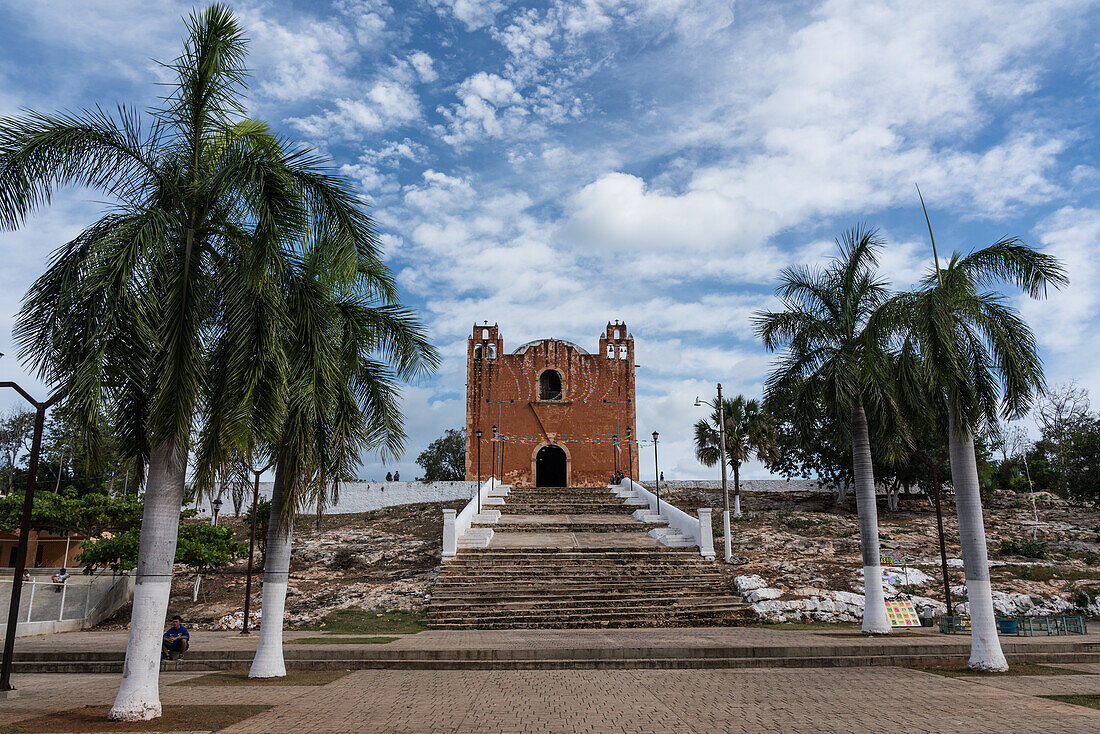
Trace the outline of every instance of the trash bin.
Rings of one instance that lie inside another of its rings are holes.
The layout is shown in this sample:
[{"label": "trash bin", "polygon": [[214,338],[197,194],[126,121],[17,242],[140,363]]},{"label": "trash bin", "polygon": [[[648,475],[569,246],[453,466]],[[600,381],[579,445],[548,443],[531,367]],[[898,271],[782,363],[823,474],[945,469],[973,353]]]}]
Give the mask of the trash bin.
[{"label": "trash bin", "polygon": [[1015,619],[999,619],[997,622],[999,634],[1011,634],[1013,635],[1018,634],[1018,621]]}]

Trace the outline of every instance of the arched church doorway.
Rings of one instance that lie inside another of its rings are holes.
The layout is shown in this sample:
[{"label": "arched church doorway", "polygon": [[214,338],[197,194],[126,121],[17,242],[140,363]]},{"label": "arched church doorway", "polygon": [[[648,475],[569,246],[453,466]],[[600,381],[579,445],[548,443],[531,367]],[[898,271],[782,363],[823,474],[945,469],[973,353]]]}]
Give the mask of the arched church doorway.
[{"label": "arched church doorway", "polygon": [[567,487],[567,457],[562,448],[554,445],[549,445],[541,448],[536,456],[536,487]]}]

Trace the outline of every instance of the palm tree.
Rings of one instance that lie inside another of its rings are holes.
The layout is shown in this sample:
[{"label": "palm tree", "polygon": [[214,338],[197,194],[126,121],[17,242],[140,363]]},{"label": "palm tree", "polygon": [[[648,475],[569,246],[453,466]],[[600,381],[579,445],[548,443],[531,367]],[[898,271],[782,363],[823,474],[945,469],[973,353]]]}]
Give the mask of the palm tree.
[{"label": "palm tree", "polygon": [[1006,417],[1019,417],[1028,411],[1036,395],[1044,389],[1042,365],[1033,333],[1004,295],[992,289],[1008,284],[1016,285],[1032,298],[1044,298],[1049,287],[1059,288],[1069,282],[1058,259],[1038,252],[1015,238],[1005,238],[965,256],[955,253],[942,269],[934,249],[935,265],[918,290],[895,298],[898,313],[907,314],[909,323],[903,350],[903,364],[912,367],[913,379],[924,384],[933,406],[948,430],[949,450],[972,629],[971,670],[1004,672],[1009,667],[999,644],[991,593],[985,532],[973,437],[996,426],[999,411]]},{"label": "palm tree", "polygon": [[[216,4],[189,17],[183,54],[168,67],[177,77],[162,107],[152,111],[152,124],[144,131],[137,113],[121,107],[115,117],[99,109],[55,116],[34,112],[0,119],[0,226],[14,228],[49,198],[55,186],[74,184],[98,189],[118,203],[98,222],[55,253],[46,273],[31,286],[15,332],[23,358],[69,393],[69,404],[94,437],[102,407],[111,406],[129,458],[149,463],[132,619],[122,683],[110,718],[141,721],[159,716],[159,637],[167,609],[178,523],[192,433],[213,353],[238,372],[233,388],[256,394],[258,401],[273,394],[264,381],[274,374],[255,345],[272,341],[271,333],[243,335],[225,331],[227,307],[262,289],[294,259],[289,247],[314,212],[333,225],[353,250],[372,241],[371,224],[349,183],[332,175],[317,156],[274,139],[264,124],[244,117],[245,39],[230,9]],[[233,395],[230,401],[239,405],[249,397]]]},{"label": "palm tree", "polygon": [[[742,463],[754,457],[767,464],[776,456],[778,450],[776,428],[769,414],[763,410],[757,400],[738,395],[732,400],[723,398],[724,410],[727,462],[734,475],[734,502],[733,517],[741,518],[739,472]],[[716,405],[710,420],[698,420],[695,425],[695,451],[697,459],[706,466],[713,467],[720,461],[720,448],[719,411]]]},{"label": "palm tree", "polygon": [[875,489],[867,412],[878,422],[886,423],[896,412],[889,325],[879,308],[888,300],[886,284],[876,276],[877,254],[883,243],[875,230],[857,226],[837,240],[838,253],[827,267],[793,267],[783,270],[777,292],[784,310],[776,312],[758,312],[754,318],[757,333],[768,350],[787,350],[767,382],[768,399],[788,401],[798,421],[808,427],[819,412],[826,409],[850,425],[865,586],[865,605],[862,628],[866,634],[888,634],[892,630],[885,609],[880,560]]},{"label": "palm tree", "polygon": [[[262,614],[259,641],[249,677],[285,677],[282,641],[283,621],[295,515],[306,504],[322,505],[338,496],[340,482],[350,480],[364,450],[377,448],[386,458],[400,453],[405,442],[396,384],[422,375],[438,366],[438,357],[418,320],[398,303],[390,271],[382,264],[377,249],[362,248],[355,254],[341,252],[341,242],[327,235],[320,226],[321,235],[304,248],[301,262],[284,282],[287,320],[275,349],[285,356],[285,389],[280,422],[268,445],[276,464],[268,537],[265,552]],[[223,454],[228,443],[211,431],[203,433],[199,446],[200,467],[223,466],[229,457]],[[211,399],[207,426],[225,425],[252,409]],[[212,385],[219,386],[230,377],[230,371],[218,369],[212,375]],[[263,438],[265,422],[253,421],[256,436]]]}]

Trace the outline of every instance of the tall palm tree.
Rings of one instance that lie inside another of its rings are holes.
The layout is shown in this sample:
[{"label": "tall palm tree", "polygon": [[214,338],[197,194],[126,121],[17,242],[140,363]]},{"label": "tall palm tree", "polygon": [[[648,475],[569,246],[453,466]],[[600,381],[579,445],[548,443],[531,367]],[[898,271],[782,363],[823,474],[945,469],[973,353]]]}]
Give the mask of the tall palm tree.
[{"label": "tall palm tree", "polygon": [[68,390],[70,405],[93,435],[103,406],[112,407],[129,456],[149,463],[131,627],[122,683],[110,718],[141,721],[159,716],[159,636],[167,609],[178,524],[192,432],[206,382],[210,355],[222,344],[221,358],[239,371],[233,388],[269,396],[264,377],[274,373],[255,345],[272,339],[269,332],[234,341],[218,330],[227,305],[243,301],[294,259],[286,243],[295,241],[313,212],[339,229],[352,250],[372,241],[371,224],[350,184],[332,175],[319,157],[274,139],[264,124],[245,117],[243,102],[247,42],[232,12],[222,5],[189,16],[183,54],[168,67],[177,77],[162,107],[152,111],[152,125],[143,130],[138,114],[122,107],[114,117],[100,109],[56,116],[34,112],[0,119],[0,227],[17,228],[31,211],[48,202],[55,187],[72,183],[96,189],[118,202],[101,220],[56,252],[46,273],[31,287],[16,327],[21,353],[48,380]]},{"label": "tall palm tree", "polygon": [[[332,238],[320,222],[315,237],[304,249],[300,262],[283,282],[287,319],[274,348],[285,356],[285,386],[279,425],[266,441],[276,465],[265,559],[260,637],[250,674],[251,678],[285,676],[282,642],[283,620],[291,554],[294,515],[303,507],[335,500],[341,482],[350,480],[364,450],[377,449],[387,458],[401,452],[405,440],[397,390],[398,381],[414,379],[438,366],[438,354],[429,344],[419,321],[398,303],[390,272],[380,260],[378,249],[360,248],[356,254],[341,252],[341,240]],[[200,439],[198,466],[204,479],[232,457],[224,453],[229,442],[218,439],[215,431],[207,431]],[[251,408],[210,399],[207,427],[221,426],[252,412]],[[210,382],[217,387],[231,377],[230,370],[215,369]],[[252,421],[256,437],[265,440],[265,421]]]},{"label": "tall palm tree", "polygon": [[[766,464],[775,458],[778,451],[776,429],[773,421],[757,400],[738,395],[732,399],[723,398],[724,410],[727,463],[734,473],[734,500],[733,517],[741,518],[739,471],[741,464],[755,457]],[[720,413],[716,404],[710,421],[700,420],[695,423],[695,451],[697,459],[706,466],[713,467],[721,460],[719,423]]]},{"label": "tall palm tree", "polygon": [[964,256],[954,253],[942,269],[938,260],[917,291],[896,297],[897,312],[908,316],[908,328],[902,354],[906,373],[926,387],[931,402],[948,430],[950,465],[955,495],[972,629],[971,670],[1004,672],[1009,667],[999,644],[991,593],[984,523],[973,436],[997,426],[999,411],[1006,417],[1019,417],[1028,411],[1035,397],[1044,387],[1042,364],[1033,333],[1004,295],[994,289],[1011,283],[1033,298],[1044,298],[1049,287],[1059,288],[1069,282],[1058,259],[1033,250],[1016,238],[1006,238]]},{"label": "tall palm tree", "polygon": [[820,410],[827,410],[850,424],[856,496],[864,574],[865,602],[862,630],[867,634],[890,634],[891,628],[885,608],[880,561],[876,500],[868,417],[883,423],[896,413],[891,352],[889,348],[890,326],[880,308],[888,300],[887,285],[876,275],[877,253],[883,243],[875,230],[857,226],[836,241],[838,253],[826,267],[791,267],[782,271],[777,292],[784,308],[776,312],[758,312],[754,318],[756,330],[768,351],[786,350],[767,382],[768,399],[789,401],[797,420],[809,425]]}]

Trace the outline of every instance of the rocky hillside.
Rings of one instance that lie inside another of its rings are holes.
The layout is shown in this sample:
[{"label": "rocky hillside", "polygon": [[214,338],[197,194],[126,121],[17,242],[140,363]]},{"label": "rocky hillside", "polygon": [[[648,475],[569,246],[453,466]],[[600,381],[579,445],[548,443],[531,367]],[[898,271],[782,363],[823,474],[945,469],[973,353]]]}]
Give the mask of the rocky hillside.
[{"label": "rocky hillside", "polygon": [[[841,508],[830,495],[815,493],[763,494],[743,497],[746,518],[734,524],[734,554],[739,564],[724,569],[734,578],[761,617],[773,621],[808,619],[845,621],[858,619],[862,608],[862,578],[854,498]],[[440,565],[441,509],[461,507],[460,502],[411,505],[362,514],[325,516],[319,529],[312,517],[298,522],[287,611],[289,627],[312,626],[334,609],[422,610],[431,591]],[[1029,496],[1001,493],[986,503],[986,518],[996,602],[1003,613],[1053,611],[1100,596],[1100,512],[1073,506],[1048,495],[1037,496],[1037,527]],[[891,592],[908,592],[920,606],[942,607],[943,595],[934,512],[926,499],[903,497],[897,512],[888,512],[880,500],[880,528],[883,553],[908,557],[908,580],[900,567],[886,569]],[[191,602],[194,573],[177,574],[170,610],[200,627],[216,627],[243,608],[244,564],[203,578],[199,602]],[[947,497],[944,507],[951,580],[957,602],[963,602],[963,578],[953,501]],[[661,496],[687,511],[707,505],[720,509],[722,501],[716,492],[685,489]],[[715,547],[721,552],[721,515],[715,512]],[[227,519],[245,541],[247,529],[239,519]],[[259,569],[253,588],[253,609],[259,611]],[[130,614],[127,608],[112,623],[124,624]]]}]

